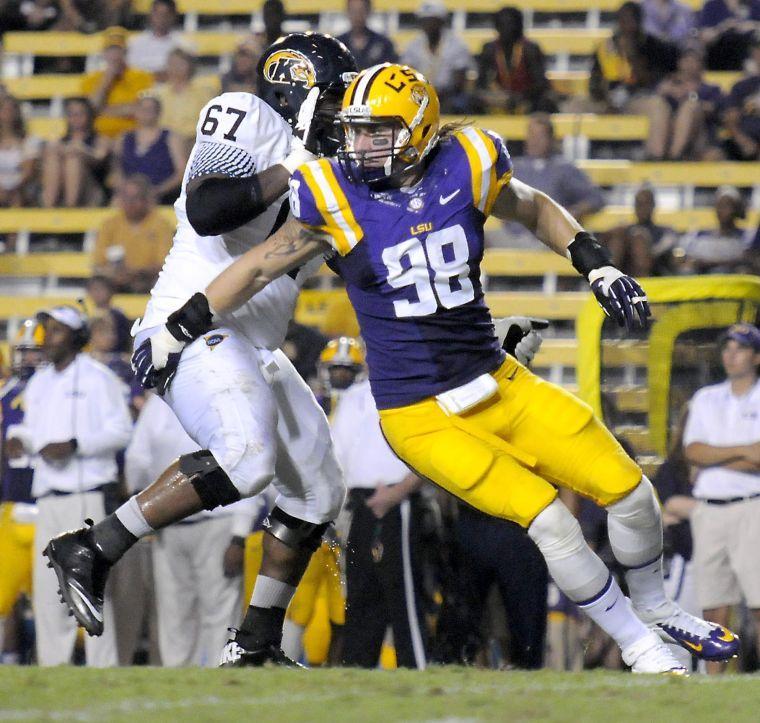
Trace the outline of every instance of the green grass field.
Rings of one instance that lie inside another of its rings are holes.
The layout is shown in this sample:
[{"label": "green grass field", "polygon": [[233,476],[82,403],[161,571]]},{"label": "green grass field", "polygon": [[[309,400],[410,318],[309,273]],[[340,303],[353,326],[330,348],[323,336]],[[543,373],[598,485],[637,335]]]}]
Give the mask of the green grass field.
[{"label": "green grass field", "polygon": [[254,670],[179,670],[136,668],[101,671],[73,668],[38,669],[0,666],[0,721],[52,720],[73,721],[189,721],[340,722],[437,721],[451,723],[469,721],[558,721],[620,723],[631,721],[638,723],[717,721],[743,722],[760,721],[760,678],[755,676],[693,677],[687,679],[637,676],[621,673],[496,672],[457,668],[433,668],[423,673],[340,670],[295,671],[276,669]]}]

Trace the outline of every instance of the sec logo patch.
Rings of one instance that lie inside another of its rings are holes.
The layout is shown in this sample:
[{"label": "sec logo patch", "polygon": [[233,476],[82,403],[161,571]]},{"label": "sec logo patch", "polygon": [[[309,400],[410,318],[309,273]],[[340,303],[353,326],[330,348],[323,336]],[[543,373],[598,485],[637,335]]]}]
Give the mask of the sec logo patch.
[{"label": "sec logo patch", "polygon": [[223,334],[213,334],[205,338],[206,346],[212,349],[222,342],[229,335]]}]

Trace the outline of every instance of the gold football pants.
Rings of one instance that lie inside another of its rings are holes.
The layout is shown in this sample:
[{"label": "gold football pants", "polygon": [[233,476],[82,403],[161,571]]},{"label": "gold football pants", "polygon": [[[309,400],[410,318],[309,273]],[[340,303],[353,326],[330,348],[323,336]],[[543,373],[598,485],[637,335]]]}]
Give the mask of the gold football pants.
[{"label": "gold football pants", "polygon": [[566,487],[606,507],[626,496],[640,481],[642,473],[603,424],[595,417],[589,406],[565,390],[538,377],[509,356],[493,375],[498,383],[498,392],[462,415],[446,415],[433,397],[408,406],[380,411],[381,425],[385,437],[398,456],[419,474],[485,513],[516,522],[525,528],[557,496],[557,487]]}]

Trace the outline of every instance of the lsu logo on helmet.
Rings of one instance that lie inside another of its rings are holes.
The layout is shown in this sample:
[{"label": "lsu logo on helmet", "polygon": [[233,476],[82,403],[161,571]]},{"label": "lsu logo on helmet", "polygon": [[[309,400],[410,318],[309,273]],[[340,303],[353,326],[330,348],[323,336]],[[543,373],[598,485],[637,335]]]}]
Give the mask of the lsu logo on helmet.
[{"label": "lsu logo on helmet", "polygon": [[274,53],[267,60],[263,70],[265,79],[271,83],[289,85],[300,85],[306,88],[311,88],[316,80],[316,73],[313,65],[307,57],[295,50],[286,49]]}]

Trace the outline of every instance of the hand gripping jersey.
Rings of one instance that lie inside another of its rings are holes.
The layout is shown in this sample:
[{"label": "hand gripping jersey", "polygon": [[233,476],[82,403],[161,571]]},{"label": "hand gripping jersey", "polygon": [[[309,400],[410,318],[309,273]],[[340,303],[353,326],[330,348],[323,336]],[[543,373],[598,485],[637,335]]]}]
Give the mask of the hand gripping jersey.
[{"label": "hand gripping jersey", "polygon": [[[173,245],[165,261],[142,320],[133,328],[133,334],[163,324],[170,313],[180,306],[195,292],[201,291],[238,256],[266,239],[287,213],[287,204],[277,202],[244,226],[222,235],[204,237],[197,234],[188,221],[186,210],[186,188],[189,181],[206,173],[240,178],[251,176],[280,162],[289,152],[291,132],[286,122],[265,102],[250,93],[225,93],[209,101],[200,113],[195,144],[186,167],[181,193],[174,207],[178,223]],[[278,348],[284,340],[288,322],[292,316],[300,286],[292,277],[285,276],[278,279],[232,314],[225,316],[223,324],[240,332],[255,346],[270,349]]]},{"label": "hand gripping jersey", "polygon": [[496,368],[503,359],[480,283],[480,265],[484,247],[483,226],[499,192],[511,179],[511,161],[503,141],[492,133],[467,127],[441,140],[422,178],[414,187],[373,192],[367,185],[350,183],[337,162],[323,159],[304,165],[292,176],[290,184],[291,211],[302,223],[328,233],[336,254],[327,262],[344,280],[366,344],[371,388],[379,410],[407,405],[458,386]]}]

